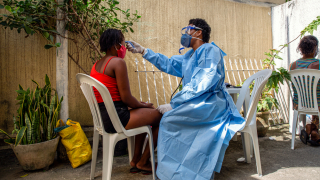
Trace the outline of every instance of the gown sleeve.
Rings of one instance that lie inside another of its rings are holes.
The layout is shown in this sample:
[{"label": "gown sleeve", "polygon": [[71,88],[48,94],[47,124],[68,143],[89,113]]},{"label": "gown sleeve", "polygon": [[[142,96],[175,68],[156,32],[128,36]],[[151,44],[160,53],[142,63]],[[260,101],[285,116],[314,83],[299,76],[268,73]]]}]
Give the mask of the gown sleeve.
[{"label": "gown sleeve", "polygon": [[174,76],[181,77],[182,77],[182,69],[183,55],[175,55],[170,58],[162,54],[158,53],[154,53],[152,50],[148,49],[147,48],[147,53],[142,57],[144,58],[157,67],[159,70]]},{"label": "gown sleeve", "polygon": [[219,84],[224,72],[221,72],[225,69],[218,66],[222,66],[220,62],[225,54],[219,47],[211,46],[204,49],[200,52],[196,54],[198,61],[198,67],[195,68],[193,73],[191,72],[184,72],[187,73],[192,73],[191,81],[184,86],[182,90],[177,93],[173,98],[170,103],[172,108],[176,108],[182,104],[200,96],[201,95],[211,89],[215,89]]}]

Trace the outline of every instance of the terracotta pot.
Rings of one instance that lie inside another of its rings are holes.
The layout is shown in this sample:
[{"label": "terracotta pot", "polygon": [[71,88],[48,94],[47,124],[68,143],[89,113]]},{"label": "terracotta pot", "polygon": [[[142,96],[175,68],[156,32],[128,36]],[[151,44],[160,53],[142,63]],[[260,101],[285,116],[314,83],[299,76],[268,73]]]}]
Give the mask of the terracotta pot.
[{"label": "terracotta pot", "polygon": [[20,164],[24,170],[31,170],[44,169],[42,168],[48,169],[51,164],[53,163],[55,156],[60,136],[55,137],[57,138],[51,140],[39,143],[26,145],[22,145],[14,146],[14,144],[10,144],[11,148],[12,148]]},{"label": "terracotta pot", "polygon": [[269,127],[267,123],[269,119],[270,113],[270,111],[266,111],[268,112],[257,112],[256,115],[256,121],[258,137],[262,137],[266,136],[266,134],[268,130]]}]

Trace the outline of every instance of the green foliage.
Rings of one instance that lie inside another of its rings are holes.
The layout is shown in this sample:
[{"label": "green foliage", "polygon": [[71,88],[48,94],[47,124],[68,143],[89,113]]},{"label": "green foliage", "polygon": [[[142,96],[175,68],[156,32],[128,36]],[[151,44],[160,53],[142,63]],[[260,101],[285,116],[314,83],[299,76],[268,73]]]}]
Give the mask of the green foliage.
[{"label": "green foliage", "polygon": [[30,91],[30,89],[24,90],[19,84],[19,90],[16,90],[18,97],[17,95],[18,104],[20,105],[17,111],[17,116],[13,118],[14,124],[14,128],[13,133],[17,131],[17,135],[15,140],[10,137],[7,133],[0,129],[0,133],[3,133],[10,138],[4,142],[11,143],[15,143],[15,145],[22,144],[30,144],[39,143],[45,141],[50,140],[56,137],[56,135],[53,130],[55,125],[58,120],[58,115],[60,111],[61,105],[63,98],[59,100],[56,91],[53,96],[51,93],[52,91],[50,80],[46,74],[45,81],[45,85],[42,89],[36,81],[32,80],[37,86],[34,91]]},{"label": "green foliage", "polygon": [[284,81],[291,81],[291,79],[290,75],[287,70],[282,67],[277,69],[279,71],[274,70],[269,78],[266,87],[267,85],[268,90],[273,89],[275,89],[277,93],[278,91],[278,87],[279,83],[284,84]]},{"label": "green foliage", "polygon": [[[135,32],[132,28],[134,22],[136,22],[142,17],[138,15],[136,10],[133,14],[130,9],[124,10],[118,7],[120,1],[114,0],[66,0],[61,4],[57,4],[57,0],[3,0],[3,4],[0,4],[0,9],[5,8],[8,13],[6,14],[0,14],[0,24],[5,28],[16,29],[20,33],[22,29],[26,32],[27,36],[35,34],[41,34],[49,43],[43,47],[47,49],[54,47],[60,47],[61,43],[54,43],[54,37],[58,36],[58,38],[66,38],[72,41],[76,45],[77,49],[76,55],[68,54],[75,63],[82,68],[78,63],[79,59],[79,52],[89,49],[90,51],[90,57],[93,62],[101,58],[98,40],[101,34],[108,28],[114,28],[122,30],[124,32]],[[65,21],[66,23],[65,29],[70,33],[69,37],[64,37],[56,31],[58,21]],[[57,16],[57,11],[61,12],[65,16],[60,17]],[[76,37],[76,39],[72,39],[71,37]]]},{"label": "green foliage", "polygon": [[[274,107],[278,108],[278,103],[276,99],[274,97],[272,93],[272,89],[265,87],[262,92],[261,96],[258,102],[257,109],[258,112],[265,112],[269,111],[272,107],[272,106],[276,106]],[[254,87],[255,81],[253,81],[251,85],[250,83],[249,90],[250,88],[250,94],[251,94]],[[243,82],[238,85],[238,86],[242,86],[245,79]]]},{"label": "green foliage", "polygon": [[273,104],[276,108],[278,107],[278,103],[276,99],[274,98],[272,92],[271,94],[271,90],[265,89],[264,90],[262,93],[257,106],[257,111],[260,112],[266,112],[268,111],[272,108]]},{"label": "green foliage", "polygon": [[304,34],[305,35],[306,32],[311,33],[309,34],[313,35],[313,32],[317,30],[317,28],[320,24],[320,16],[317,16],[317,19],[313,21],[306,27],[305,28],[305,29],[301,31],[301,38]]}]

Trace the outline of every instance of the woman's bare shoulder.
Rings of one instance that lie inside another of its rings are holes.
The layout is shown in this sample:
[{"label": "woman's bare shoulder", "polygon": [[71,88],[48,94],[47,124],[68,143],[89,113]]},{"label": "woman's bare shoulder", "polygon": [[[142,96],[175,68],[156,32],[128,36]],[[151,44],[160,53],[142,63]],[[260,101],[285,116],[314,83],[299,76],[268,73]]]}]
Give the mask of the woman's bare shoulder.
[{"label": "woman's bare shoulder", "polygon": [[289,66],[289,70],[293,70],[296,69],[296,61],[292,62]]},{"label": "woman's bare shoulder", "polygon": [[310,69],[318,69],[319,71],[319,61],[315,61],[317,62],[312,63],[307,67]]}]

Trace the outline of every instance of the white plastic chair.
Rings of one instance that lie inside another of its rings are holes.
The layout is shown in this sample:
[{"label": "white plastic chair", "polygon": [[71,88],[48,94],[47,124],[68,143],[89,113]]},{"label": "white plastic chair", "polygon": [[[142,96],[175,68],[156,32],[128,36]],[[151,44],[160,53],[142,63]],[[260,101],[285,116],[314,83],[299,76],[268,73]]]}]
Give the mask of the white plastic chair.
[{"label": "white plastic chair", "polygon": [[[246,159],[247,163],[251,163],[251,150],[251,145],[250,137],[246,135],[248,134],[251,136],[253,143],[256,162],[257,170],[259,176],[262,176],[262,171],[260,157],[258,138],[257,131],[256,123],[256,119],[257,105],[261,94],[268,80],[272,73],[272,70],[267,69],[260,71],[251,76],[246,80],[242,86],[236,105],[238,111],[240,112],[241,108],[244,102],[246,108],[249,107],[247,113],[246,111],[245,117],[246,123],[244,128],[239,132],[243,132],[245,136],[244,138],[245,142],[245,149]],[[250,90],[249,86],[254,80],[254,87],[250,96]]]},{"label": "white plastic chair", "polygon": [[[153,140],[150,126],[145,126],[133,129],[127,130],[124,128],[120,121],[113,103],[113,101],[107,88],[101,83],[95,79],[85,74],[78,73],[76,77],[85,96],[88,102],[93,117],[94,127],[93,147],[92,154],[91,170],[90,179],[94,179],[97,155],[99,140],[100,135],[102,135],[103,141],[103,157],[102,180],[111,180],[112,165],[113,163],[114,148],[116,143],[121,140],[127,138],[128,143],[129,159],[129,163],[132,159],[134,148],[134,136],[143,133],[147,133],[149,137],[149,145],[151,156],[151,160],[153,176],[153,180],[156,180],[155,172]],[[118,133],[107,133],[104,129],[98,104],[93,91],[93,86],[97,89],[101,95],[110,118],[115,129]]]},{"label": "white plastic chair", "polygon": [[[292,124],[291,128],[292,132],[292,138],[291,149],[295,150],[294,149],[294,145],[296,132],[297,121],[301,114],[317,115],[318,117],[320,114],[318,109],[317,94],[317,86],[320,76],[320,72],[319,70],[309,69],[296,69],[298,70],[293,70],[288,73],[291,75],[291,80],[293,84],[297,91],[298,99],[298,109],[294,111],[294,115]],[[303,125],[305,125],[305,122],[303,122]]]}]

